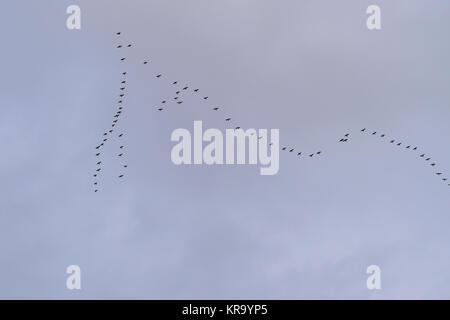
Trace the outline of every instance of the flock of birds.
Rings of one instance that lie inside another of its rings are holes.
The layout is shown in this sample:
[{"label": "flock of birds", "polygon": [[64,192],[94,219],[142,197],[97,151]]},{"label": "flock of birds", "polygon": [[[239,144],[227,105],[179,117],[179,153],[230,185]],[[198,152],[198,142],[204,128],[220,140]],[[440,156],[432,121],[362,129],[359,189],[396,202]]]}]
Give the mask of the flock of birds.
[{"label": "flock of birds", "polygon": [[[189,86],[181,85],[177,80],[168,82],[176,88],[173,96],[169,99],[163,99],[156,108],[157,112],[162,112],[168,109],[169,104],[172,103],[179,105],[183,104],[183,95],[189,92],[198,95],[199,100],[208,101],[209,95],[202,95],[199,88],[190,88]],[[109,137],[114,137],[114,128],[117,124],[123,110],[123,103],[125,95],[126,83],[126,70],[122,74],[122,78],[118,103],[118,108],[111,125],[111,129],[103,134],[102,140],[96,148],[97,150],[96,157],[101,157],[101,148],[103,148]],[[418,157],[422,158],[432,167],[436,169],[437,165],[429,155],[421,152],[417,146],[410,145],[406,145],[395,139],[388,139],[384,133],[381,134],[376,131],[370,132],[367,128],[360,129],[360,134],[368,134],[384,139],[389,143],[398,147],[404,147],[412,151],[417,152]],[[298,150],[294,147],[282,146],[281,150],[295,155],[299,157],[305,156],[311,158],[322,155],[322,151],[316,151],[311,153]],[[97,161],[95,165],[99,166],[93,176],[97,179],[94,183],[94,192],[98,192],[98,183],[97,178],[100,173],[102,161]],[[231,116],[222,113],[223,118],[226,123],[229,124],[235,122]],[[435,175],[441,178],[442,181],[447,182],[447,178],[442,171],[434,171]],[[345,133],[338,143],[347,143],[350,138],[350,133]],[[221,107],[217,106],[210,107],[212,112],[219,112],[224,111]],[[117,156],[122,158],[124,154],[123,150],[124,146],[120,145]],[[120,44],[115,47],[119,49],[132,47],[132,44],[125,45]],[[164,79],[164,74],[155,74],[156,79]],[[237,130],[241,128],[239,125],[233,124],[234,129]],[[121,172],[117,178],[123,178],[125,173]],[[123,169],[127,168],[128,164],[122,164]],[[119,61],[125,61],[126,57],[121,57]],[[124,134],[120,133],[116,137],[121,138]],[[148,64],[148,61],[143,61],[144,66]],[[116,35],[120,36],[122,32],[117,32]],[[262,137],[258,137],[260,140]]]},{"label": "flock of birds", "polygon": [[[124,133],[122,132],[117,133],[115,130],[124,109],[125,93],[127,80],[126,79],[127,72],[123,71],[121,74],[121,78],[119,91],[117,105],[117,109],[114,115],[111,123],[111,127],[106,130],[102,135],[100,143],[95,147],[96,151],[95,155],[96,157],[96,167],[95,171],[93,175],[94,181],[93,183],[94,187],[94,192],[97,193],[99,189],[99,176],[101,173],[103,161],[102,160],[102,150],[108,142],[115,138],[122,140]],[[124,171],[128,168],[128,164],[124,161],[124,149],[125,147],[121,142],[119,148],[117,151],[117,157],[121,159],[121,165],[122,171],[118,174],[118,178],[122,179],[125,175]],[[123,45],[117,45],[118,50],[119,49],[124,47],[128,48],[132,47],[132,43],[125,46]],[[119,61],[125,61],[126,57],[122,57]],[[120,36],[120,31],[115,35]]]}]

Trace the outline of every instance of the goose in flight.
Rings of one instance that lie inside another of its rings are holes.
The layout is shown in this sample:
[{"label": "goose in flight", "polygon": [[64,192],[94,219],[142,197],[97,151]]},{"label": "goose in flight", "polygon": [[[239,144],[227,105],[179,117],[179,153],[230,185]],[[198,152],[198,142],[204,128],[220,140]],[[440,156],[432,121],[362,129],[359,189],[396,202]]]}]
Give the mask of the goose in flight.
[{"label": "goose in flight", "polygon": [[156,75],[157,78],[159,78],[163,75],[161,74]]},{"label": "goose in flight", "polygon": [[199,91],[199,89],[195,89],[192,91],[197,92]]},{"label": "goose in flight", "polygon": [[145,61],[144,60],[143,64],[147,64],[149,62]]},{"label": "goose in flight", "polygon": [[123,94],[118,95],[121,97],[122,97],[125,95]]},{"label": "goose in flight", "polygon": [[362,132],[365,132],[366,128],[364,128],[360,131]]},{"label": "goose in flight", "polygon": [[286,150],[287,147],[283,147],[282,150]]},{"label": "goose in flight", "polygon": [[202,99],[207,100],[208,98],[208,96],[206,96]]},{"label": "goose in flight", "polygon": [[399,146],[402,144],[402,143],[401,142],[396,145]]},{"label": "goose in flight", "polygon": [[118,45],[117,48],[122,48],[122,45]]},{"label": "goose in flight", "polygon": [[426,158],[425,161],[428,161],[432,158]]},{"label": "goose in flight", "polygon": [[381,137],[385,137],[385,134],[381,134]]},{"label": "goose in flight", "polygon": [[128,72],[123,72],[122,75],[126,75],[127,73]]},{"label": "goose in flight", "polygon": [[118,177],[121,178],[124,176],[124,175],[123,174]]},{"label": "goose in flight", "polygon": [[314,156],[314,152],[313,154],[308,155],[311,157],[313,157]]},{"label": "goose in flight", "polygon": [[98,192],[98,189],[95,189],[94,192]]},{"label": "goose in flight", "polygon": [[230,118],[226,118],[225,121],[230,121],[232,119]]},{"label": "goose in flight", "polygon": [[95,177],[97,177],[97,174],[92,175]]},{"label": "goose in flight", "polygon": [[176,100],[180,97],[177,96],[172,99]]},{"label": "goose in flight", "polygon": [[425,155],[426,154],[421,154],[420,157],[424,157]]},{"label": "goose in flight", "polygon": [[98,185],[97,181],[96,183],[95,181],[94,185]]},{"label": "goose in flight", "polygon": [[349,133],[348,133],[343,136],[348,137],[349,137]]},{"label": "goose in flight", "polygon": [[97,165],[100,165],[101,163],[101,161],[97,162]]},{"label": "goose in flight", "polygon": [[187,86],[183,88],[183,90],[187,90],[189,88]]},{"label": "goose in flight", "polygon": [[121,147],[120,145],[120,149],[123,149],[124,148],[123,144]]},{"label": "goose in flight", "polygon": [[417,147],[414,147],[413,150],[417,150]]},{"label": "goose in flight", "polygon": [[219,108],[220,107],[217,107],[213,108],[213,110],[217,111]]},{"label": "goose in flight", "polygon": [[124,135],[122,134],[121,134],[117,137],[122,137]]},{"label": "goose in flight", "polygon": [[408,146],[405,148],[410,149],[411,146]]},{"label": "goose in flight", "polygon": [[179,82],[175,81],[172,83],[174,85],[178,83]]},{"label": "goose in flight", "polygon": [[122,32],[117,32],[116,35],[120,35],[121,33]]},{"label": "goose in flight", "polygon": [[289,152],[293,152],[294,150],[295,149],[290,149]]},{"label": "goose in flight", "polygon": [[131,47],[133,45],[129,44],[128,45],[127,47]]},{"label": "goose in flight", "polygon": [[395,141],[396,140],[391,140],[390,143],[394,143]]},{"label": "goose in flight", "polygon": [[125,90],[125,87],[121,87],[120,90],[123,90],[121,91]]},{"label": "goose in flight", "polygon": [[119,59],[122,61],[123,61],[126,59],[124,58]]},{"label": "goose in flight", "polygon": [[180,92],[181,91],[176,91],[176,94],[179,94]]},{"label": "goose in flight", "polygon": [[297,156],[300,156],[302,153],[303,152],[299,152],[298,151]]},{"label": "goose in flight", "polygon": [[125,168],[126,168],[129,166],[127,165],[122,166]]},{"label": "goose in flight", "polygon": [[105,138],[107,139],[103,139],[103,142],[105,142],[109,139]]},{"label": "goose in flight", "polygon": [[121,154],[118,154],[118,156],[123,156],[123,153],[119,153]]},{"label": "goose in flight", "polygon": [[238,126],[234,129],[237,130],[241,128],[241,127]]},{"label": "goose in flight", "polygon": [[162,111],[164,109],[162,108],[158,108],[159,111]]},{"label": "goose in flight", "polygon": [[164,99],[161,103],[165,104],[166,102]]},{"label": "goose in flight", "polygon": [[321,153],[321,151],[319,151],[315,154],[320,155]]},{"label": "goose in flight", "polygon": [[431,166],[435,166],[436,164],[437,163],[432,163]]},{"label": "goose in flight", "polygon": [[184,102],[182,101],[178,101],[177,104],[182,104]]},{"label": "goose in flight", "polygon": [[95,171],[100,172],[101,170],[101,168],[99,168]]},{"label": "goose in flight", "polygon": [[443,173],[440,172],[436,173],[436,175],[443,175],[441,174]]},{"label": "goose in flight", "polygon": [[377,132],[376,131],[371,134],[374,135],[377,133]]}]

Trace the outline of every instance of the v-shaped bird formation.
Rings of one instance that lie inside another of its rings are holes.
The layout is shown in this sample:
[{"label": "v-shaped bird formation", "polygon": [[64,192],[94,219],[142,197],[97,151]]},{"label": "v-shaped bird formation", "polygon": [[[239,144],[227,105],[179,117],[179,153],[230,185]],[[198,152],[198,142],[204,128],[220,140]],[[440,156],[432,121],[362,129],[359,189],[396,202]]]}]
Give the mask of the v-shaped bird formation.
[{"label": "v-shaped bird formation", "polygon": [[[175,91],[173,96],[169,98],[163,98],[155,108],[158,113],[169,110],[171,104],[179,105],[183,105],[183,99],[188,93],[198,98],[199,103],[209,103],[209,95],[203,93],[199,88],[182,85],[177,79],[167,80],[167,85],[172,86]],[[424,163],[430,166],[437,177],[444,182],[448,180],[443,171],[437,169],[437,164],[432,157],[425,153],[421,152],[419,147],[412,144],[407,144],[394,138],[388,138],[385,134],[378,131],[370,131],[366,128],[362,128],[359,133],[379,139],[398,148],[404,148],[410,151],[419,158],[423,158]],[[123,71],[119,89],[120,91],[117,110],[113,117],[111,129],[104,133],[99,145],[96,148],[96,156],[100,159],[102,154],[101,149],[103,149],[109,138],[114,138],[121,139],[124,132],[116,133],[115,128],[124,109],[125,94],[126,86],[126,76],[127,72]],[[283,145],[280,150],[298,157],[308,159],[320,156],[323,152],[319,150],[312,152],[307,152],[300,150],[293,146]],[[234,118],[229,115],[222,106],[210,105],[208,109],[221,116],[226,124],[232,126],[236,130],[241,128],[236,122]],[[102,167],[103,162],[101,160],[96,162],[97,167],[94,173],[94,192],[98,192],[98,180]],[[338,139],[338,143],[346,143],[350,141],[351,133],[346,133]],[[115,48],[122,50],[132,47],[132,44],[118,43]],[[117,159],[123,159],[124,155],[124,145],[121,144],[117,154]],[[157,73],[153,76],[161,81],[166,80],[164,74]],[[119,59],[122,64],[127,58],[124,53]],[[122,179],[125,175],[124,171],[118,173],[118,178]],[[122,162],[122,169],[124,170],[129,166],[124,162]],[[140,65],[147,65],[149,61],[142,61]],[[122,32],[117,32],[116,35],[120,36]],[[446,184],[450,187],[450,182]]]}]

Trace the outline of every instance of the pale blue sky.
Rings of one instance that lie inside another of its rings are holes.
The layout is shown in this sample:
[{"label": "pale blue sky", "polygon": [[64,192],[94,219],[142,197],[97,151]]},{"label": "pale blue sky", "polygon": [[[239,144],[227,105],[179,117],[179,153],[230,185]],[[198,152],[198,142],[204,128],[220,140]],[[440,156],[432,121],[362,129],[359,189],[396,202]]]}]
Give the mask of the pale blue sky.
[{"label": "pale blue sky", "polygon": [[[0,141],[3,155],[0,160],[0,298],[90,298],[178,298],[287,298],[367,299],[388,298],[450,298],[448,252],[450,213],[450,190],[417,153],[358,132],[363,126],[419,148],[437,162],[439,170],[450,173],[450,121],[449,2],[444,0],[362,1],[235,0],[221,1],[199,0],[141,0],[7,1],[1,6],[2,36]],[[225,128],[224,113],[237,120],[243,128],[280,128],[280,142],[304,152],[322,150],[321,157],[304,159],[281,152],[280,172],[274,176],[260,176],[257,166],[174,166],[170,160],[170,133],[178,127],[192,128],[193,120],[202,120],[205,127]],[[124,113],[116,129],[124,132],[123,143],[113,139],[105,151],[100,193],[94,194],[91,182],[96,160],[94,149],[115,113],[122,72],[128,71]],[[159,101],[173,95],[172,80],[194,87],[210,97],[207,103],[189,94],[182,107],[161,113],[154,110]],[[365,27],[366,7],[377,3],[382,9],[382,31],[371,32]],[[365,289],[367,265],[378,264],[382,271],[382,291],[375,292]],[[82,270],[82,290],[77,292],[65,289],[67,265],[78,264]],[[77,3],[82,9],[82,30],[70,31],[65,25],[67,7]],[[118,181],[117,146],[126,145],[127,176]],[[337,142],[347,132],[353,133],[348,144]],[[133,47],[120,52],[116,45],[132,43]],[[226,111],[219,115],[209,109],[217,105]],[[126,51],[127,61],[119,62]],[[159,81],[154,74],[165,74]]]}]

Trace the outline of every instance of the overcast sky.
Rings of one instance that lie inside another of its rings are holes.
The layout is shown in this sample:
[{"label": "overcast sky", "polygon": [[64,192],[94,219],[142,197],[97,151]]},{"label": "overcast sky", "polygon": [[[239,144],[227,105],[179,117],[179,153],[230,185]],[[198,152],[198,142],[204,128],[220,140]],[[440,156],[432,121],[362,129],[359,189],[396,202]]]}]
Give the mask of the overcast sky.
[{"label": "overcast sky", "polygon": [[[117,0],[3,1],[0,12],[3,29],[1,48],[0,189],[0,298],[103,299],[212,299],[309,298],[347,299],[449,298],[450,187],[434,174],[439,171],[450,179],[450,84],[449,0],[340,0],[226,0]],[[258,166],[175,166],[170,159],[172,131],[177,128],[192,128],[194,120],[202,120],[204,128],[280,128],[280,143],[306,153],[322,150],[322,155],[310,159],[281,151],[279,174],[261,177]],[[125,136],[111,138],[102,152],[103,170],[99,178],[99,192],[94,193],[95,149],[114,117],[123,73],[127,72],[123,114],[115,130]],[[189,92],[180,106],[172,104],[162,113],[155,110],[161,100],[174,97],[176,79],[180,85],[200,88],[199,95],[210,96],[207,102]],[[373,3],[381,6],[382,31],[369,31],[366,27],[366,8]],[[366,288],[366,267],[373,264],[381,266],[382,290],[372,292]],[[82,291],[66,290],[66,266],[79,265],[82,271]],[[73,3],[81,6],[81,30],[66,29],[66,8]],[[437,164],[436,169],[418,155],[426,152]],[[129,164],[124,179],[117,178],[123,163]],[[124,158],[117,158],[119,145],[125,145]],[[345,133],[350,133],[349,143],[338,143]],[[388,142],[391,138],[404,144],[398,147]],[[405,145],[418,146],[418,152],[406,149]],[[234,122],[225,125],[224,117],[231,116]],[[116,45],[134,44],[117,50]],[[210,111],[217,105],[224,111]],[[368,134],[359,133],[366,126]]]}]

